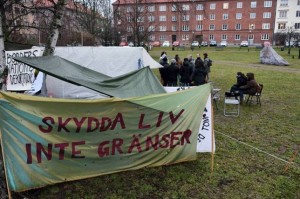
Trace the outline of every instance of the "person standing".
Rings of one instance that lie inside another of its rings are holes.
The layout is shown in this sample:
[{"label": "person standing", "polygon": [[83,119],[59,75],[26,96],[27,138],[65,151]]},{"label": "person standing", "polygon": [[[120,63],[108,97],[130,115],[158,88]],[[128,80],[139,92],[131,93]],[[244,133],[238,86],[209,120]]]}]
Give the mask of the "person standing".
[{"label": "person standing", "polygon": [[168,82],[167,77],[168,79],[167,74],[167,69],[169,66],[168,62],[168,58],[167,58],[166,54],[162,54],[162,56],[160,60],[160,64],[164,67],[159,68],[159,70],[161,78],[161,82],[163,86],[167,86],[167,80]]},{"label": "person standing", "polygon": [[177,65],[176,66],[176,61],[177,60],[173,59],[171,61],[170,67],[169,65],[166,69],[167,82],[167,86],[178,86],[177,80],[179,75],[179,69]]},{"label": "person standing", "polygon": [[201,85],[206,83],[206,70],[204,66],[204,62],[203,61],[199,55],[197,55],[197,58],[195,62],[195,66],[192,76],[192,85],[197,86]]},{"label": "person standing", "polygon": [[190,61],[189,63],[188,58],[184,58],[183,64],[181,68],[180,69],[180,82],[182,85],[183,86],[190,86],[191,84],[191,78],[193,70],[194,69],[190,67]]},{"label": "person standing", "polygon": [[202,54],[204,55],[204,66],[206,70],[207,76],[206,74],[206,79],[208,83],[210,80],[210,74],[209,74],[211,70],[210,68],[212,64],[212,60],[209,58],[207,53]]}]

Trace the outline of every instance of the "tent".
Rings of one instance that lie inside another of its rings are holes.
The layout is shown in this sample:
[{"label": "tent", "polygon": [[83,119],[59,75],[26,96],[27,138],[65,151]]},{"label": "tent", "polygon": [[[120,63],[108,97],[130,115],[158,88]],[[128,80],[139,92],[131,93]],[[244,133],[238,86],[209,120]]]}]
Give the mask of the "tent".
[{"label": "tent", "polygon": [[[112,96],[121,98],[132,97],[144,96],[154,94],[166,93],[164,89],[157,78],[153,73],[149,67],[145,67],[126,74],[115,77],[111,77],[82,66],[62,58],[58,56],[43,56],[41,57],[27,57],[13,58],[18,61],[26,64],[47,74],[64,81],[77,85],[81,85],[85,87],[100,93],[107,96]],[[80,93],[76,94],[79,95]]]},{"label": "tent", "polygon": [[[151,57],[144,48],[140,47],[56,47],[53,54],[84,67],[108,76],[111,77],[115,77],[132,72],[140,68],[147,66],[151,68],[158,68],[162,66]],[[79,86],[74,85],[58,79],[55,77],[47,76],[46,81],[47,88],[48,94],[54,97],[63,98],[102,98],[106,96],[87,88]],[[33,47],[36,48],[41,48],[39,47]]]},{"label": "tent", "polygon": [[277,53],[271,46],[267,45],[260,51],[260,62],[264,64],[269,64],[273,65],[286,66],[290,64],[278,54]]}]

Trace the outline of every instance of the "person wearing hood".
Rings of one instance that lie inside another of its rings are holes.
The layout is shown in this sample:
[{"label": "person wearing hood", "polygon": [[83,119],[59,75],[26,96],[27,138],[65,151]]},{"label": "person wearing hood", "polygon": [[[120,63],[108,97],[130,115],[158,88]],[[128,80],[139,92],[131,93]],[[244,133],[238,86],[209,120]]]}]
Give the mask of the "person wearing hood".
[{"label": "person wearing hood", "polygon": [[184,58],[183,64],[181,68],[180,69],[180,74],[181,78],[180,79],[180,83],[184,86],[190,86],[191,84],[191,77],[193,72],[193,68],[191,66],[190,68],[190,63],[188,59],[189,58]]},{"label": "person wearing hood", "polygon": [[232,93],[239,90],[240,87],[246,85],[247,83],[247,76],[241,72],[237,72],[236,78],[237,80],[236,84],[235,84],[231,87],[230,92]]},{"label": "person wearing hood", "polygon": [[260,87],[258,83],[257,82],[254,77],[254,73],[248,73],[246,74],[247,78],[247,84],[239,87],[239,91],[238,89],[240,96],[240,103],[243,103],[244,94],[248,94],[253,95],[258,91]]},{"label": "person wearing hood", "polygon": [[178,85],[177,81],[179,74],[179,69],[177,65],[176,66],[176,61],[177,60],[173,59],[172,58],[171,63],[166,69],[167,82],[167,86],[176,86]]},{"label": "person wearing hood", "polygon": [[160,64],[164,67],[159,68],[160,75],[161,77],[161,82],[163,86],[167,86],[167,69],[169,66],[168,62],[168,58],[167,58],[166,54],[162,54],[162,56],[160,62]]}]

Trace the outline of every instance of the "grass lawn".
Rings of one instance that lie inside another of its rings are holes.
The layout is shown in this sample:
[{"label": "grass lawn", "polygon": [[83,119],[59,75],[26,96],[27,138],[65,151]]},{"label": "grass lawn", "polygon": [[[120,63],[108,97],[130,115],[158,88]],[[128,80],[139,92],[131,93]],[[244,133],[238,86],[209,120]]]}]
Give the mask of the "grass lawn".
[{"label": "grass lawn", "polygon": [[[300,198],[300,151],[297,155],[300,145],[300,69],[299,48],[293,48],[291,54],[276,48],[277,52],[290,63],[290,66],[283,66],[263,65],[259,63],[259,52],[252,48],[233,48],[228,47],[219,52],[214,48],[207,47],[190,51],[173,51],[169,48],[154,48],[149,54],[158,61],[161,51],[166,50],[169,58],[178,54],[182,59],[191,53],[195,57],[198,52],[202,55],[205,51],[213,61],[211,76],[214,86],[221,89],[222,96],[219,102],[219,110],[214,109],[214,124],[216,143],[216,152],[214,156],[214,163],[213,172],[211,172],[211,153],[199,153],[197,160],[173,165],[142,169],[118,173],[80,181],[59,184],[19,194],[14,194],[14,198],[48,198],[97,199],[101,198],[112,199],[135,198],[154,198],[175,199],[190,198],[213,199],[256,198],[267,199],[280,198],[293,199]],[[257,81],[264,84],[261,100],[263,105],[241,105],[240,117],[224,117],[223,112],[223,93],[228,90],[236,80],[235,76],[238,71],[245,73],[253,72]],[[293,163],[287,164],[290,159]]]}]

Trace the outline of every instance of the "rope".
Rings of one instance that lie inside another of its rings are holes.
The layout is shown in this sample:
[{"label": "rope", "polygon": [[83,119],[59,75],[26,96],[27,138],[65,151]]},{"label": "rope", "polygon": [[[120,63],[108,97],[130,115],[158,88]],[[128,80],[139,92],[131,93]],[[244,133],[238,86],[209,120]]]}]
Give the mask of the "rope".
[{"label": "rope", "polygon": [[220,134],[237,142],[243,144],[256,150],[272,157],[288,164],[292,163],[296,165],[298,167],[300,167],[300,165],[296,164],[298,163],[287,161],[274,155],[264,151],[258,148],[248,144],[237,139],[232,137],[220,132],[215,130],[215,132]]}]

